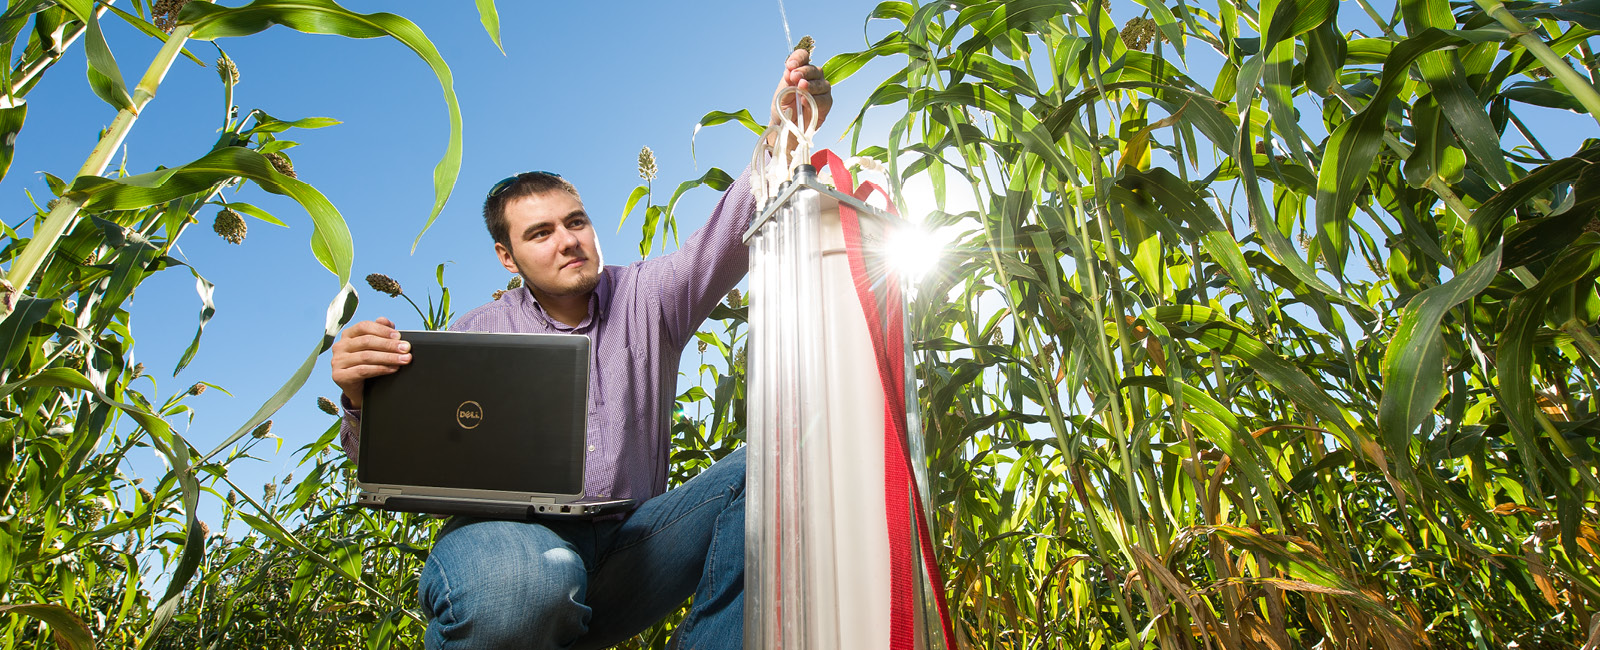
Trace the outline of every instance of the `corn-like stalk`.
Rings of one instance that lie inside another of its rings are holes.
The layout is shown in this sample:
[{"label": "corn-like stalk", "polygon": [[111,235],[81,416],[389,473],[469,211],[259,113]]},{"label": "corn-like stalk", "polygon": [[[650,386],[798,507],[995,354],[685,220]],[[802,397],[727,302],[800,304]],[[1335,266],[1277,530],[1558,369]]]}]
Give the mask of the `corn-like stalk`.
[{"label": "corn-like stalk", "polygon": [[1502,25],[1510,31],[1512,36],[1540,61],[1550,73],[1562,82],[1575,99],[1581,103],[1596,122],[1600,124],[1600,94],[1592,83],[1577,73],[1564,58],[1558,55],[1507,9],[1501,0],[1476,0],[1477,4]]},{"label": "corn-like stalk", "polygon": [[[120,110],[77,173],[77,177],[101,175],[137,120],[141,112],[155,96],[161,83],[182,50],[193,29],[192,25],[179,25],[171,33],[148,67],[132,94],[132,105]],[[42,222],[36,225],[32,239],[13,263],[5,279],[13,291],[25,292],[58,240],[76,220],[84,200],[69,193],[63,196]],[[9,300],[2,309],[9,313],[11,306]]]}]

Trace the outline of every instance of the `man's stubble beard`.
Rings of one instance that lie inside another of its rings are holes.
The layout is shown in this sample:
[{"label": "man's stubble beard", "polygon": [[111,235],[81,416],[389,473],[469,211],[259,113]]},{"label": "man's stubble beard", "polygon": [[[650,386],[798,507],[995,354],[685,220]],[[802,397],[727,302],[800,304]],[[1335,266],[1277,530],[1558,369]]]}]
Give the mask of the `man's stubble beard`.
[{"label": "man's stubble beard", "polygon": [[593,292],[598,285],[601,275],[604,271],[604,267],[600,266],[593,275],[582,278],[574,285],[564,288],[554,288],[542,286],[532,282],[528,275],[521,270],[520,262],[518,262],[519,274],[524,283],[535,296],[541,294],[553,297],[565,297],[577,295],[585,295]]}]

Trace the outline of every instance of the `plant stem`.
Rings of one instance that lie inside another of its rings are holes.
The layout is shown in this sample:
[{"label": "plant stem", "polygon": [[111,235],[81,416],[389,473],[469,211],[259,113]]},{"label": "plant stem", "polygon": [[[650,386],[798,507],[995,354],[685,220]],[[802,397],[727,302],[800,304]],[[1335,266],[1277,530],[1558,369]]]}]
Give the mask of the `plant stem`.
[{"label": "plant stem", "polygon": [[1531,53],[1544,64],[1545,68],[1564,84],[1570,94],[1582,104],[1593,119],[1600,123],[1600,95],[1595,86],[1576,72],[1564,58],[1558,55],[1508,11],[1501,0],[1476,0],[1477,4],[1502,25]]},{"label": "plant stem", "polygon": [[[150,102],[193,29],[193,25],[181,25],[173,30],[132,93],[132,107],[121,109],[75,177],[97,176],[103,173],[116,149],[120,147],[144,107]],[[70,194],[64,196],[43,222],[37,224],[31,240],[14,262],[5,279],[16,291],[23,292],[32,281],[58,240],[76,220],[84,198]]]},{"label": "plant stem", "polygon": [[1553,160],[1552,156],[1542,145],[1515,113],[1516,112],[1508,110],[1507,114],[1511,121],[1527,142],[1529,142],[1541,155],[1548,160]]},{"label": "plant stem", "polygon": [[1384,32],[1385,36],[1392,37],[1396,36],[1388,23],[1370,4],[1367,0],[1357,0],[1358,3],[1372,21]]},{"label": "plant stem", "polygon": [[1563,326],[1562,330],[1572,337],[1576,346],[1596,367],[1600,369],[1600,344],[1587,330],[1583,325],[1575,321],[1570,321]]}]

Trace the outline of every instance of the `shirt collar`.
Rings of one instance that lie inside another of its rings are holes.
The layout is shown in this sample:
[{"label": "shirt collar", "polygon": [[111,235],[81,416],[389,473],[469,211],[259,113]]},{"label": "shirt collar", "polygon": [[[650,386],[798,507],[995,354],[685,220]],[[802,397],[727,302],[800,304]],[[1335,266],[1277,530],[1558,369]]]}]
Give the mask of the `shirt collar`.
[{"label": "shirt collar", "polygon": [[587,329],[600,320],[605,319],[605,309],[609,304],[612,291],[611,276],[603,267],[595,290],[590,293],[588,315],[575,326],[570,326],[550,316],[542,307],[525,284],[519,292],[526,303],[529,311],[550,328],[562,332],[575,332]]}]

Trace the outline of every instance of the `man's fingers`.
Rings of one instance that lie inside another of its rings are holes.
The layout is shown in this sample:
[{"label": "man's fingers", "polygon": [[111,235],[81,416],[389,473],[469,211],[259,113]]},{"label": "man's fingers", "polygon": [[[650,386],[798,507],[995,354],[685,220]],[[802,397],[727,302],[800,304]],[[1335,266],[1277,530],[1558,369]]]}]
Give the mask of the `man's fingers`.
[{"label": "man's fingers", "polygon": [[408,353],[398,353],[375,350],[364,350],[340,355],[334,359],[334,371],[346,370],[368,366],[379,366],[397,368],[410,362],[413,356]]},{"label": "man's fingers", "polygon": [[369,350],[389,351],[396,353],[402,353],[410,351],[410,343],[404,340],[388,338],[380,335],[373,335],[369,334],[344,339],[335,343],[334,348],[335,356]]},{"label": "man's fingers", "polygon": [[809,63],[811,51],[801,48],[797,48],[791,52],[786,61],[786,70],[791,70],[799,68]]},{"label": "man's fingers", "polygon": [[376,321],[361,321],[346,328],[342,333],[342,337],[348,339],[364,336],[375,336],[392,339],[398,339],[400,335],[397,329],[393,328],[393,323],[385,318],[380,318]]},{"label": "man's fingers", "polygon": [[807,92],[813,96],[828,95],[831,91],[831,85],[825,80],[819,78],[817,79],[806,79],[799,82],[800,89]]}]

